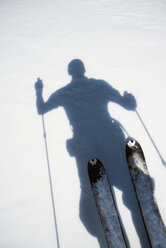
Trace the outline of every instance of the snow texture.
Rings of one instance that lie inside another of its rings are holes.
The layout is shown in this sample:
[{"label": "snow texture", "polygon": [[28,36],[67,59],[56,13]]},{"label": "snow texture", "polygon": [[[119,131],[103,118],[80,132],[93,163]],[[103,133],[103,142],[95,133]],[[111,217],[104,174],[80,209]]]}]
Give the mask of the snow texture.
[{"label": "snow texture", "polygon": [[108,179],[105,173],[102,173],[101,177],[97,181],[97,182],[93,184],[93,188],[94,196],[98,207],[99,215],[100,213],[102,223],[106,238],[108,242],[108,246],[111,248],[115,248],[117,247],[122,248],[126,247],[123,237],[122,232],[119,221],[117,215],[117,211],[114,204],[115,204],[112,197],[110,186],[108,180]]},{"label": "snow texture", "polygon": [[[39,76],[42,80],[44,85],[43,95],[46,100],[52,93],[64,87],[72,81],[67,71],[68,63],[75,58],[80,58],[84,63],[87,77],[104,80],[123,95],[124,90],[134,94],[137,101],[137,110],[146,126],[163,158],[166,159],[166,106],[165,102],[166,88],[166,0],[37,0],[0,0],[0,112],[1,119],[0,124],[1,135],[0,146],[0,248],[56,248],[56,239],[44,145],[42,125],[42,121],[36,110],[34,84]],[[166,170],[161,161],[135,111],[129,111],[121,105],[111,101],[103,103],[103,108],[97,104],[101,97],[100,91],[93,90],[86,105],[85,101],[86,91],[78,84],[76,95],[71,91],[70,102],[75,101],[74,105],[79,107],[79,111],[72,112],[76,118],[72,127],[63,107],[53,110],[44,116],[46,128],[51,171],[60,244],[60,248],[76,247],[81,248],[107,248],[98,214],[94,210],[95,204],[86,172],[86,168],[89,157],[99,157],[104,165],[114,190],[121,219],[131,248],[149,248],[148,242],[136,201],[124,155],[125,139],[128,135],[138,140],[143,148],[149,171],[155,182],[155,194],[164,223],[166,224]],[[95,123],[84,118],[80,120],[86,112],[95,118]],[[77,135],[73,138],[73,132],[77,131]],[[108,122],[103,119],[103,115],[107,117]]]},{"label": "snow texture", "polygon": [[146,163],[139,145],[136,141],[132,140],[127,143],[128,147],[132,150],[132,155],[130,155],[128,159],[129,161],[129,166],[133,180],[137,195],[145,222],[149,236],[151,244],[153,248],[165,248],[166,246],[166,229],[161,218],[157,204],[154,197],[153,188],[151,180]]}]

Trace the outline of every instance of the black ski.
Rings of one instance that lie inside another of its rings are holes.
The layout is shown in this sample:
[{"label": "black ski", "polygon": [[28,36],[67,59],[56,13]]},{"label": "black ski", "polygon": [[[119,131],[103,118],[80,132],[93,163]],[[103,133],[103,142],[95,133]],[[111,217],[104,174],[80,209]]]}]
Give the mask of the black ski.
[{"label": "black ski", "polygon": [[88,161],[88,172],[91,185],[94,197],[99,214],[101,221],[105,237],[109,248],[123,248],[127,247],[122,227],[120,223],[120,219],[118,213],[113,194],[107,175],[103,165],[99,159],[91,159],[93,160]]},{"label": "black ski", "polygon": [[163,222],[154,196],[153,187],[152,181],[150,176],[148,170],[144,155],[141,146],[136,140],[132,139],[127,141],[126,146],[126,157],[132,181],[136,195],[141,214],[144,222],[147,233],[148,238],[152,248],[166,248],[166,229]]}]

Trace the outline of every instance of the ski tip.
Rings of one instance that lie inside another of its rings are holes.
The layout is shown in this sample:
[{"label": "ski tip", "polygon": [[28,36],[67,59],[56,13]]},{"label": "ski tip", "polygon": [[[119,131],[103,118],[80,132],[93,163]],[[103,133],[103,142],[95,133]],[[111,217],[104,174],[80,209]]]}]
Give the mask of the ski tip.
[{"label": "ski tip", "polygon": [[141,147],[138,141],[133,138],[129,138],[127,139],[126,140],[126,150],[127,148],[132,149],[141,149]]},{"label": "ski tip", "polygon": [[131,148],[136,146],[136,140],[132,139],[130,140],[128,140],[127,145],[128,146]]},{"label": "ski tip", "polygon": [[128,137],[125,142],[126,144],[127,145],[131,143],[134,144],[137,142],[135,138],[131,137]]},{"label": "ski tip", "polygon": [[126,141],[125,149],[127,158],[131,155],[133,150],[135,150],[136,140],[132,138],[128,138]]},{"label": "ski tip", "polygon": [[135,153],[139,154],[140,158],[141,156],[142,158],[145,162],[145,157],[141,146],[138,141],[132,138],[128,138],[126,141],[126,154],[127,158],[134,153]]},{"label": "ski tip", "polygon": [[94,159],[90,159],[88,162],[88,167],[94,168],[93,167],[95,168],[96,167],[102,167],[103,166],[101,161],[97,158],[92,158]]},{"label": "ski tip", "polygon": [[104,169],[103,165],[99,159],[95,158],[88,161],[88,172],[89,178],[91,182],[91,183],[95,183],[101,176],[101,175],[104,170]]},{"label": "ski tip", "polygon": [[96,157],[95,159],[93,159],[89,160],[89,162],[92,166],[96,165],[98,161]]}]

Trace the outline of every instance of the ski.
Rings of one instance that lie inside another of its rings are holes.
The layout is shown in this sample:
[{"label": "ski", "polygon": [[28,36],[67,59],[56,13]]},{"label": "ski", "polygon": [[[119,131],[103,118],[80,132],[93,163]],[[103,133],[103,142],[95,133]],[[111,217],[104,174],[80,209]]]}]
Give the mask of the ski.
[{"label": "ski", "polygon": [[108,248],[123,248],[127,247],[123,231],[115,202],[112,190],[105,170],[103,165],[99,159],[93,159],[88,161],[88,173],[94,197],[100,218],[102,225],[104,233],[105,238],[108,246]]},{"label": "ski", "polygon": [[150,244],[152,248],[166,248],[166,229],[163,222],[155,199],[152,181],[150,176],[148,170],[143,151],[139,143],[136,140],[132,139],[127,141],[126,146],[126,158],[132,181],[138,203],[145,227]]}]

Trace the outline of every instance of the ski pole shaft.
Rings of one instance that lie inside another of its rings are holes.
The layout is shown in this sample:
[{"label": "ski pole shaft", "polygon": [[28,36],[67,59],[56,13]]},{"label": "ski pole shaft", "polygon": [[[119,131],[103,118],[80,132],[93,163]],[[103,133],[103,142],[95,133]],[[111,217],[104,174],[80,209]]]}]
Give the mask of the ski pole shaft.
[{"label": "ski pole shaft", "polygon": [[154,141],[152,138],[152,137],[149,132],[147,128],[140,115],[137,110],[134,111],[136,112],[138,119],[139,117],[139,119],[145,130],[147,134],[150,139],[150,140],[158,154],[164,166],[166,166],[166,163],[161,154]]},{"label": "ski pole shaft", "polygon": [[42,116],[42,120],[43,132],[45,145],[46,157],[47,161],[48,173],[49,179],[50,189],[51,197],[52,205],[54,220],[55,232],[56,234],[57,248],[60,248],[59,237],[57,222],[56,217],[55,203],[54,199],[53,188],[52,183],[51,172],[49,159],[48,150],[47,140],[46,133],[44,118],[43,114]]}]

